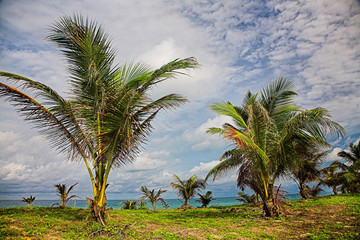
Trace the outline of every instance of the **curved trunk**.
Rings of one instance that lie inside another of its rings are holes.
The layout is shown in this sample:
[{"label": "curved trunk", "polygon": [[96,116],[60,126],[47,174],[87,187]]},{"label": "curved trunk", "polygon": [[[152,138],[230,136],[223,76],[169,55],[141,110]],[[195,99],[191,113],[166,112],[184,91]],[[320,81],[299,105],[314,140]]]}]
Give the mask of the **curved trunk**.
[{"label": "curved trunk", "polygon": [[299,192],[303,200],[304,199],[308,199],[308,195],[306,189],[306,185],[302,184],[300,184],[299,189],[300,191]]},{"label": "curved trunk", "polygon": [[337,187],[335,186],[333,186],[332,189],[334,193],[334,195],[337,195]]}]

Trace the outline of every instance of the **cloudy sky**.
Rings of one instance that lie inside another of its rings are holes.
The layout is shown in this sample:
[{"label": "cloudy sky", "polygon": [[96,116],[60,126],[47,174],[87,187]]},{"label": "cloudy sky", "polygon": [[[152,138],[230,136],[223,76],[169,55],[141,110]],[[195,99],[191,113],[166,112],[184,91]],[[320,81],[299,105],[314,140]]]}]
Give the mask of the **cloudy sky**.
[{"label": "cloudy sky", "polygon": [[[210,127],[219,126],[226,120],[210,111],[209,105],[217,101],[228,100],[235,104],[240,104],[247,90],[258,91],[272,79],[283,76],[295,81],[298,94],[297,103],[305,109],[320,106],[330,110],[334,120],[342,124],[349,134],[342,140],[332,140],[333,148],[328,161],[336,160],[336,153],[360,138],[360,6],[358,1],[345,0],[337,1],[255,1],[237,0],[215,1],[168,0],[136,1],[115,0],[95,1],[67,0],[57,1],[35,0],[1,0],[0,5],[0,70],[20,74],[49,85],[60,93],[66,93],[68,77],[64,60],[56,47],[44,40],[48,27],[61,16],[79,13],[101,23],[112,38],[113,45],[117,51],[116,63],[123,64],[136,61],[142,61],[156,68],[176,58],[195,56],[202,67],[190,72],[190,77],[180,77],[158,86],[153,95],[159,95],[170,91],[186,95],[190,101],[179,109],[161,114],[154,123],[155,129],[143,151],[133,164],[112,171],[108,191],[108,199],[127,199],[140,197],[139,188],[143,184],[151,188],[168,189],[165,198],[176,198],[170,186],[174,173],[185,179],[193,174],[203,177],[217,162],[218,158],[230,145],[219,137],[206,135],[205,131]],[[18,199],[29,194],[36,195],[38,199],[55,199],[56,195],[52,186],[57,183],[78,184],[73,191],[83,198],[92,195],[88,176],[82,163],[67,162],[66,156],[59,155],[49,147],[49,143],[25,122],[19,116],[9,104],[0,100],[0,199]],[[210,183],[207,190],[212,190],[215,197],[236,196],[235,172],[214,183]],[[296,187],[292,181],[282,181],[288,191],[295,193]]]}]

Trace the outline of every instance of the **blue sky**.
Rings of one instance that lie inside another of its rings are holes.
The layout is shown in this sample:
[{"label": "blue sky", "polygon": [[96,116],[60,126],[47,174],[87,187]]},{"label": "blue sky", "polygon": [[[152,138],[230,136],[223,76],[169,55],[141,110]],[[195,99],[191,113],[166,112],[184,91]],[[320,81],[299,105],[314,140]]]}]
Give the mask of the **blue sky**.
[{"label": "blue sky", "polygon": [[[191,101],[177,110],[161,113],[154,123],[155,129],[143,151],[134,163],[112,171],[108,191],[108,199],[138,198],[140,185],[170,190],[164,196],[171,199],[176,197],[169,185],[174,173],[185,179],[194,174],[203,177],[217,163],[217,159],[231,145],[219,137],[204,134],[209,127],[219,126],[227,120],[210,112],[209,105],[217,101],[230,101],[234,104],[240,104],[247,90],[258,91],[272,79],[282,76],[294,81],[298,91],[297,103],[305,109],[321,106],[331,111],[334,120],[342,124],[349,133],[343,140],[332,140],[333,148],[326,161],[337,160],[336,153],[360,138],[360,6],[358,1],[241,1],[237,0],[217,1],[166,0],[140,1],[91,1],[69,0],[57,1],[35,0],[2,0],[0,4],[0,71],[14,72],[47,84],[61,93],[66,92],[67,75],[65,62],[58,50],[44,39],[48,26],[62,16],[80,13],[101,23],[112,38],[113,45],[117,52],[116,62],[120,64],[142,61],[156,68],[174,59],[195,56],[201,65],[200,68],[189,72],[190,76],[182,76],[160,85],[153,92],[153,97],[169,92],[183,93]],[[91,186],[83,164],[68,162],[65,156],[59,155],[49,146],[48,142],[18,116],[14,109],[7,103],[0,101],[0,199],[18,199],[29,194],[36,195],[38,199],[56,199],[52,184],[81,182],[73,190],[83,198],[91,195]],[[209,183],[208,190],[212,190],[215,197],[235,196],[238,191],[235,186],[236,171],[213,183]],[[295,193],[297,188],[292,181],[284,179],[280,183],[289,191]]]}]

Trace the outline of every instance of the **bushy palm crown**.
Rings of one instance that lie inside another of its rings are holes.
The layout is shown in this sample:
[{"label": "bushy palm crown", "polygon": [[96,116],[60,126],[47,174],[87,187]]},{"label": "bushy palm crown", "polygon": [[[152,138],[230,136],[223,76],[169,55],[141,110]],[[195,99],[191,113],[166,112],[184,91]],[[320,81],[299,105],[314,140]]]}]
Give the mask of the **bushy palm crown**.
[{"label": "bushy palm crown", "polygon": [[349,146],[349,151],[342,151],[338,153],[338,156],[344,159],[346,163],[347,164],[339,164],[339,165],[342,170],[337,174],[338,176],[341,180],[342,189],[346,192],[360,192],[360,141],[356,144],[350,143]]},{"label": "bushy palm crown", "polygon": [[278,177],[284,174],[290,169],[295,167],[300,155],[296,150],[299,145],[306,149],[311,149],[329,145],[326,141],[326,134],[335,132],[341,135],[346,131],[338,124],[330,120],[330,114],[325,108],[316,108],[309,110],[302,110],[293,103],[296,94],[293,90],[294,86],[292,82],[284,78],[280,78],[273,81],[258,94],[247,93],[240,107],[235,106],[228,102],[221,102],[211,105],[211,109],[217,113],[222,115],[231,116],[233,123],[226,123],[220,128],[210,128],[207,133],[216,134],[220,134],[234,143],[236,147],[225,152],[220,158],[221,162],[208,173],[206,180],[212,176],[213,180],[233,169],[238,168],[238,173],[237,186],[242,189],[247,185],[264,200],[272,198],[273,185]]},{"label": "bushy palm crown", "polygon": [[28,205],[29,208],[33,202],[34,202],[36,198],[34,195],[34,198],[31,194],[29,198],[22,197],[24,198],[20,201],[27,203]]},{"label": "bushy palm crown", "polygon": [[211,201],[214,200],[215,200],[212,196],[212,191],[207,191],[206,194],[198,194],[199,198],[199,199],[195,201],[198,202],[202,204],[201,208],[202,207],[205,207],[206,208]]},{"label": "bushy palm crown", "polygon": [[118,66],[114,64],[115,52],[112,48],[108,35],[94,22],[77,15],[73,17],[63,17],[51,27],[47,39],[57,45],[61,50],[67,61],[70,75],[69,87],[70,98],[64,98],[48,86],[39,82],[12,73],[0,72],[6,82],[0,84],[0,97],[4,97],[14,105],[27,121],[31,122],[39,128],[41,133],[48,137],[52,145],[61,152],[68,153],[70,160],[82,160],[85,164],[92,182],[94,198],[91,206],[98,206],[103,217],[106,201],[105,192],[108,176],[111,169],[133,161],[139,152],[139,146],[145,142],[152,128],[151,122],[161,109],[176,108],[187,100],[178,94],[169,94],[155,100],[151,99],[148,92],[153,86],[179,74],[180,70],[193,68],[198,65],[195,58],[177,59],[168,63],[156,70],[152,70],[147,66],[140,63]]},{"label": "bushy palm crown", "polygon": [[178,195],[180,197],[184,199],[184,207],[188,207],[189,206],[189,202],[201,189],[205,189],[206,185],[206,181],[203,181],[205,180],[199,178],[195,175],[186,180],[182,180],[176,175],[174,175],[175,182],[172,182],[171,185],[174,189]]},{"label": "bushy palm crown", "polygon": [[154,212],[156,208],[156,203],[159,201],[161,201],[165,206],[166,202],[163,198],[160,197],[161,194],[166,192],[168,190],[163,190],[159,189],[157,193],[155,193],[155,189],[150,190],[145,186],[141,186],[141,189],[140,189],[143,195],[142,195],[140,199],[143,200],[147,198],[151,202]]},{"label": "bushy palm crown", "polygon": [[66,184],[55,184],[54,186],[57,192],[59,197],[60,197],[60,203],[63,208],[67,203],[70,200],[74,198],[79,198],[79,196],[75,195],[73,195],[69,196],[71,191],[72,191],[73,187],[77,185],[79,183],[75,183],[67,189],[67,188]]}]

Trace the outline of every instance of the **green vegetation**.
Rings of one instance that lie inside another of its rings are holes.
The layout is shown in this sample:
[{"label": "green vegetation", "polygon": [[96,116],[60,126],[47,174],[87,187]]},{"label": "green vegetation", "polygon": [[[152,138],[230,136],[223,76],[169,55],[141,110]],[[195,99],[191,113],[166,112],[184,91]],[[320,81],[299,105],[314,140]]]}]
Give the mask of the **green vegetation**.
[{"label": "green vegetation", "polygon": [[175,209],[159,210],[155,212],[146,210],[108,210],[110,218],[105,227],[88,219],[89,213],[87,209],[78,209],[67,207],[63,209],[42,207],[24,208],[6,208],[0,209],[0,239],[116,239],[250,239],[341,239],[345,240],[358,239],[360,230],[360,194],[346,194],[303,200],[291,201],[288,210],[290,214],[276,218],[263,218],[260,207],[249,205],[226,207],[189,209],[185,211],[181,209]]},{"label": "green vegetation", "polygon": [[23,197],[22,202],[24,202],[28,204],[28,207],[31,207],[31,205],[35,200],[35,195],[34,198],[31,194],[29,198],[27,198]]},{"label": "green vegetation", "polygon": [[77,185],[79,183],[74,183],[68,190],[66,184],[55,184],[54,186],[58,195],[60,199],[60,204],[58,204],[62,207],[66,207],[65,206],[69,200],[70,200],[73,198],[79,198],[79,196],[75,195],[73,195],[69,196],[71,191],[72,191],[73,187]]},{"label": "green vegetation", "polygon": [[186,180],[182,180],[176,175],[174,175],[175,182],[172,182],[171,185],[174,189],[175,191],[178,195],[180,197],[184,200],[182,208],[186,208],[184,209],[190,208],[189,204],[191,199],[195,197],[195,196],[198,192],[199,191],[206,188],[206,181],[202,179],[199,178],[195,175]]},{"label": "green vegetation", "polygon": [[216,200],[212,197],[212,191],[207,191],[206,194],[202,195],[203,194],[198,194],[199,198],[199,199],[195,201],[198,202],[202,204],[201,208],[202,207],[205,207],[206,208],[212,200]]},{"label": "green vegetation", "polygon": [[141,189],[140,189],[143,195],[140,198],[140,200],[149,199],[150,203],[151,202],[154,212],[156,209],[156,203],[159,201],[161,201],[163,205],[166,205],[166,201],[162,198],[160,196],[161,194],[166,192],[168,190],[163,190],[159,189],[157,193],[155,193],[155,189],[154,189],[150,191],[146,186],[142,186]]},{"label": "green vegetation", "polygon": [[67,62],[70,75],[69,84],[70,88],[67,92],[71,94],[68,99],[63,98],[52,88],[44,84],[16,74],[0,71],[0,75],[6,83],[0,83],[0,96],[11,103],[26,120],[32,123],[51,141],[51,145],[62,153],[67,153],[70,160],[82,161],[88,172],[93,190],[93,199],[87,198],[91,206],[92,218],[103,224],[106,211],[106,196],[105,191],[108,185],[108,177],[112,169],[133,161],[140,151],[140,147],[147,139],[152,129],[152,120],[163,110],[176,108],[188,100],[184,97],[177,94],[169,94],[153,100],[148,93],[155,85],[173,78],[184,70],[195,68],[198,64],[195,58],[177,59],[168,63],[156,70],[152,70],[146,65],[139,63],[121,66],[114,63],[115,53],[108,36],[97,23],[76,15],[72,17],[63,17],[51,27],[46,39],[58,46],[61,50]]},{"label": "green vegetation", "polygon": [[228,102],[221,102],[211,105],[211,109],[218,114],[232,117],[232,122],[223,124],[222,128],[209,128],[208,133],[221,135],[226,139],[234,143],[236,147],[225,152],[220,158],[221,162],[208,173],[206,179],[212,177],[213,181],[219,177],[226,174],[229,170],[238,169],[237,186],[241,189],[248,187],[261,197],[266,216],[278,216],[282,210],[281,200],[277,198],[274,184],[279,177],[284,176],[291,170],[296,168],[305,153],[312,153],[321,147],[330,147],[325,138],[328,133],[336,133],[338,137],[344,135],[345,131],[338,123],[331,121],[329,112],[325,109],[320,107],[308,110],[303,110],[294,103],[295,92],[293,83],[285,78],[280,78],[273,81],[258,94],[247,93],[241,106],[235,106]]}]

